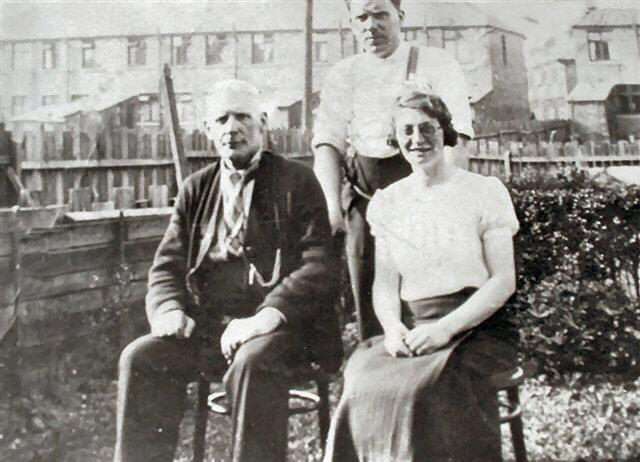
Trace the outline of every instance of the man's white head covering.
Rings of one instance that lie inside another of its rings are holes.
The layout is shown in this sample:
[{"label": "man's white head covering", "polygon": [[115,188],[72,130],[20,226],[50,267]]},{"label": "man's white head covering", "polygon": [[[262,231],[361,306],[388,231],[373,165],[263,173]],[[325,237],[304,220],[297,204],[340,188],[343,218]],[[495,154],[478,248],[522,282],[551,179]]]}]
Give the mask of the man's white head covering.
[{"label": "man's white head covering", "polygon": [[231,79],[218,82],[214,85],[210,94],[207,100],[207,110],[205,119],[205,123],[210,127],[220,117],[228,112],[247,113],[252,115],[256,120],[260,120],[266,111],[262,96],[259,90],[254,86],[244,81],[235,79]]}]

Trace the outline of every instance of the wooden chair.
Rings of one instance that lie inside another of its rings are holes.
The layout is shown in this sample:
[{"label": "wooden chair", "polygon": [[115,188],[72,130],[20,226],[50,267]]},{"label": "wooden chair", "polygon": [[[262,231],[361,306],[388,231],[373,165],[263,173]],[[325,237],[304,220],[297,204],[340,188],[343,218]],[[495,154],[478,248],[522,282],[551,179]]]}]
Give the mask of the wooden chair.
[{"label": "wooden chair", "polygon": [[[289,389],[289,398],[305,404],[291,405],[290,401],[289,416],[317,411],[318,417],[321,449],[324,450],[330,423],[329,400],[329,384],[332,380],[330,375],[320,369],[308,368],[299,372],[299,383],[314,382],[316,389],[316,393],[295,389]],[[209,410],[222,415],[229,415],[229,410],[224,402],[227,394],[223,391],[210,394],[210,381],[202,376],[198,381],[197,404],[196,411],[193,450],[193,462],[203,462],[207,423]]]},{"label": "wooden chair", "polygon": [[[519,366],[503,373],[496,374],[490,379],[493,386],[498,393],[498,400],[500,409],[505,411],[500,414],[500,424],[509,424],[511,433],[511,438],[516,462],[527,462],[527,456],[523,430],[522,413],[519,396],[519,387],[524,381],[535,373],[536,368],[533,363],[529,362],[521,366]],[[507,397],[500,394],[503,390]]]}]

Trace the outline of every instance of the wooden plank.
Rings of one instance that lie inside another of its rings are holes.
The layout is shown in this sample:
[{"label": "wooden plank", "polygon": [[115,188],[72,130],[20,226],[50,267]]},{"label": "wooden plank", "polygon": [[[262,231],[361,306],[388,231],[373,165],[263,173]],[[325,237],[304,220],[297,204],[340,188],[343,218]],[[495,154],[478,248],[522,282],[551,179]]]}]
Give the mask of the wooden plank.
[{"label": "wooden plank", "polygon": [[105,305],[105,289],[89,289],[81,291],[50,298],[43,298],[19,303],[20,320],[25,324],[30,324],[36,321],[40,321],[57,317],[67,316],[67,314],[98,310]]},{"label": "wooden plank", "polygon": [[52,251],[23,253],[21,257],[21,262],[22,274],[26,277],[43,278],[52,277],[64,274],[69,274],[103,268],[111,268],[117,265],[118,254],[115,243],[116,242],[93,247],[84,247]]},{"label": "wooden plank", "polygon": [[87,289],[106,287],[113,283],[112,279],[113,275],[111,269],[98,269],[69,274],[60,275],[46,278],[39,278],[25,277],[21,279],[21,300],[26,301],[55,296]]},{"label": "wooden plank", "polygon": [[16,296],[16,287],[13,278],[6,280],[3,279],[2,285],[0,285],[0,306],[6,307],[13,304]]},{"label": "wooden plank", "polygon": [[57,171],[55,175],[56,195],[56,204],[60,205],[64,204],[64,182],[63,175],[62,171]]},{"label": "wooden plank", "polygon": [[[44,230],[32,232],[22,238],[20,246],[20,252],[24,254],[31,252],[45,251],[49,251],[94,245],[116,241],[115,226],[112,221],[102,222],[86,223],[66,225],[59,225],[55,228],[51,230]],[[93,212],[83,212],[89,214]]]},{"label": "wooden plank", "polygon": [[18,323],[17,328],[18,333],[17,346],[35,346],[49,343],[53,340],[58,340],[61,342],[65,340],[69,340],[77,334],[89,331],[95,333],[99,325],[99,312],[92,313],[84,311],[73,313],[63,316],[53,316],[45,320],[32,322],[28,324]]},{"label": "wooden plank", "polygon": [[21,164],[21,169],[26,170],[48,170],[71,169],[111,168],[126,167],[142,167],[168,165],[172,165],[171,159],[138,158],[132,159],[99,159],[77,160],[62,160],[40,161],[26,161]]},{"label": "wooden plank", "polygon": [[154,217],[153,219],[137,220],[128,223],[129,240],[159,237],[163,237],[169,222],[169,216],[162,217]]},{"label": "wooden plank", "polygon": [[[0,232],[0,256],[8,256],[13,255],[13,234],[9,233]],[[3,219],[3,226],[4,224],[4,217]]]},{"label": "wooden plank", "polygon": [[169,114],[172,159],[173,159],[177,180],[180,185],[186,176],[187,168],[186,159],[184,153],[184,147],[181,141],[180,134],[180,127],[171,72],[171,67],[166,63],[163,70],[164,76],[161,94],[161,98],[168,104],[164,106],[169,108]]}]

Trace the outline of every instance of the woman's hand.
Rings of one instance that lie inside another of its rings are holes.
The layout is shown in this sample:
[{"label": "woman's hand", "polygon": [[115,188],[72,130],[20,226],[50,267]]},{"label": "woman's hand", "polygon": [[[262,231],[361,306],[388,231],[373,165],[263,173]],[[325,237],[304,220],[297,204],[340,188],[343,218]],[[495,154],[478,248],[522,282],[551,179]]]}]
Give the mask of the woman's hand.
[{"label": "woman's hand", "polygon": [[390,355],[394,357],[408,357],[413,355],[405,343],[405,337],[409,330],[405,325],[399,324],[398,326],[385,332],[384,344],[385,348]]},{"label": "woman's hand", "polygon": [[405,341],[406,345],[413,355],[417,356],[422,355],[429,354],[446,346],[451,340],[451,336],[438,322],[421,325],[416,327],[407,333],[405,337]]}]

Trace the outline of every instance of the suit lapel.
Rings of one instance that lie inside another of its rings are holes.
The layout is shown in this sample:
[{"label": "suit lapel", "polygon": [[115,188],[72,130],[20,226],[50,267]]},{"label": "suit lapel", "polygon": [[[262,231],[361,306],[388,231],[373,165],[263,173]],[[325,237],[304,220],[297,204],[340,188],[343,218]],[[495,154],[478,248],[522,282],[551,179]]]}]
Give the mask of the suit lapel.
[{"label": "suit lapel", "polygon": [[247,233],[245,239],[245,247],[251,247],[261,244],[265,241],[273,246],[278,243],[272,239],[277,239],[276,224],[276,217],[278,206],[275,205],[279,199],[276,194],[273,161],[271,153],[264,152],[259,168],[255,171],[255,182],[252,196],[247,225]]},{"label": "suit lapel", "polygon": [[[220,164],[218,163],[213,175],[212,185],[207,196],[204,200],[201,215],[198,221],[200,227],[204,227],[203,237],[200,243],[195,263],[192,272],[196,271],[201,264],[210,249],[215,234],[216,228],[218,222],[217,217],[221,208],[220,173]],[[201,232],[199,229],[197,232]]]}]

